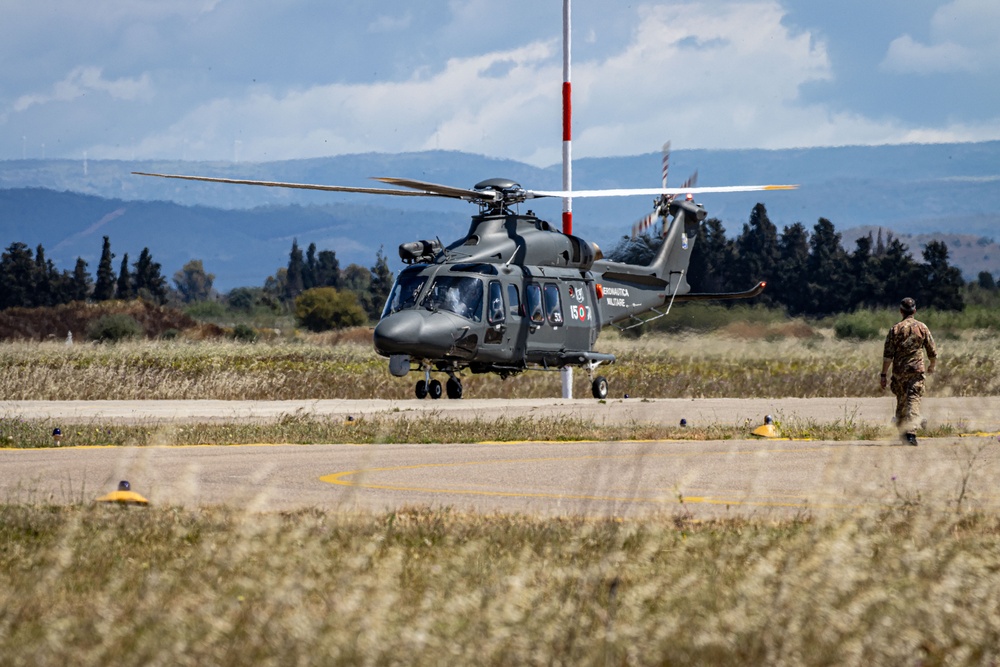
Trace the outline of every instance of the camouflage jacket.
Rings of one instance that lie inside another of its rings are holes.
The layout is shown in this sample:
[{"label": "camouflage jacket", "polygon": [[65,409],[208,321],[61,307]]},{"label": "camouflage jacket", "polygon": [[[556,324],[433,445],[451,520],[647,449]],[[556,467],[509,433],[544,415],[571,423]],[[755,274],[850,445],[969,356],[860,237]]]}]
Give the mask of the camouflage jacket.
[{"label": "camouflage jacket", "polygon": [[933,338],[927,326],[911,317],[906,317],[891,328],[887,335],[884,346],[883,359],[892,360],[892,370],[894,375],[898,375],[923,373],[925,369],[924,365],[923,350],[926,349],[929,358],[936,358],[937,352]]}]

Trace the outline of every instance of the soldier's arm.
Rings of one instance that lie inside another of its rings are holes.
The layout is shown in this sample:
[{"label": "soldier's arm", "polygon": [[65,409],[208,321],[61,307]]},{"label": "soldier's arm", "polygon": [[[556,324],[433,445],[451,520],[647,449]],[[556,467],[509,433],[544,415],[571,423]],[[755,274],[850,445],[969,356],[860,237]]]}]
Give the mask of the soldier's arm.
[{"label": "soldier's arm", "polygon": [[885,389],[887,385],[887,372],[893,360],[891,343],[892,331],[890,330],[889,335],[887,335],[884,347],[882,366],[880,374],[880,388]]},{"label": "soldier's arm", "polygon": [[935,343],[932,335],[928,329],[924,346],[927,352],[929,362],[928,364],[927,373],[933,373],[936,365],[937,352]]}]

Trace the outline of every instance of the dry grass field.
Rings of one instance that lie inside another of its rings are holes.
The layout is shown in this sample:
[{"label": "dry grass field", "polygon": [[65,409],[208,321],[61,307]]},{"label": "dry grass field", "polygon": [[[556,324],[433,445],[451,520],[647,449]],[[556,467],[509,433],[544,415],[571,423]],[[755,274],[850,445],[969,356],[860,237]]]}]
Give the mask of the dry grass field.
[{"label": "dry grass field", "polygon": [[[139,341],[112,345],[8,342],[0,344],[0,398],[12,400],[249,399],[253,400],[411,398],[416,377],[394,378],[387,372],[387,361],[373,352],[368,328],[344,334],[330,334],[251,344],[231,341]],[[633,340],[606,333],[598,342],[598,349],[617,354],[619,362],[599,370],[610,379],[612,395],[651,398],[756,396],[760,397],[877,396],[877,375],[882,352],[881,341],[836,340],[828,331],[802,335],[763,325],[736,325],[714,334],[653,335]],[[1000,344],[994,331],[971,331],[939,341],[940,357],[937,374],[930,380],[930,391],[939,396],[994,396],[1000,394]],[[469,374],[462,378],[467,396],[480,398],[547,397],[560,395],[559,373],[531,372],[507,379]],[[575,371],[575,396],[590,396],[586,373]]]},{"label": "dry grass field", "polygon": [[871,514],[824,520],[690,522],[677,515],[634,522],[468,515],[417,509],[374,515],[310,512],[259,515],[226,508],[197,511],[80,506],[63,509],[0,505],[0,662],[6,665],[495,665],[758,664],[781,665],[991,665],[1000,660],[1000,523],[996,517],[938,514],[903,503]]}]

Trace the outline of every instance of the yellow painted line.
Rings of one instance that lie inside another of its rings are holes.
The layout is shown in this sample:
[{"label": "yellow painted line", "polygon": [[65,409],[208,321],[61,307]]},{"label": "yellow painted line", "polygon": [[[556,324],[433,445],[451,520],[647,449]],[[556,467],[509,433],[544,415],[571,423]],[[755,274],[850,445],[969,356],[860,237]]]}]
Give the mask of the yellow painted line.
[{"label": "yellow painted line", "polygon": [[[385,472],[453,467],[522,463],[535,463],[634,458],[636,454],[620,454],[616,455],[590,455],[563,457],[552,457],[418,464],[351,470],[320,476],[320,481],[334,485],[365,489],[438,494],[468,495],[490,497],[510,497],[627,502],[632,503],[680,504],[676,494],[665,494],[653,497],[647,497],[508,491],[424,487],[354,481],[348,478],[358,475]],[[710,496],[686,496],[682,496],[685,503],[740,506],[745,505],[769,507],[812,507],[848,509],[859,507],[854,505],[803,503],[727,499]],[[750,450],[737,452],[726,450],[653,454],[645,453],[640,456],[674,458],[709,455],[758,455],[762,450]],[[828,451],[820,448],[811,447],[806,448],[763,450],[766,453],[791,453]]]}]

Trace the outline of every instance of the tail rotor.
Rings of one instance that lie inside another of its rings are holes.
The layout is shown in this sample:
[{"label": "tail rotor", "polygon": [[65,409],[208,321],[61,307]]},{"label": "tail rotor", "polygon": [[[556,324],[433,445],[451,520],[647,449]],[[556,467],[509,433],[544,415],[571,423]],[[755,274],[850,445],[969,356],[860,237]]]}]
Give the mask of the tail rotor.
[{"label": "tail rotor", "polygon": [[[636,221],[632,226],[632,240],[642,234],[660,218],[664,221],[662,234],[666,231],[666,219],[669,212],[669,206],[678,193],[662,194],[654,200],[654,210],[650,213]],[[669,140],[662,145],[662,186],[665,191],[668,183],[669,161],[671,144]],[[698,179],[697,169],[681,186],[680,191],[695,187]],[[693,197],[689,193],[688,198]]]}]

